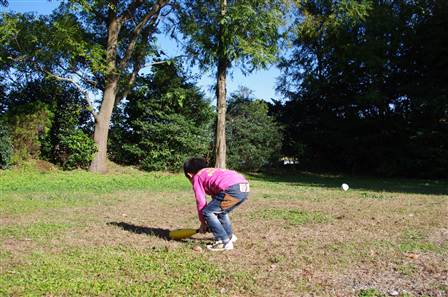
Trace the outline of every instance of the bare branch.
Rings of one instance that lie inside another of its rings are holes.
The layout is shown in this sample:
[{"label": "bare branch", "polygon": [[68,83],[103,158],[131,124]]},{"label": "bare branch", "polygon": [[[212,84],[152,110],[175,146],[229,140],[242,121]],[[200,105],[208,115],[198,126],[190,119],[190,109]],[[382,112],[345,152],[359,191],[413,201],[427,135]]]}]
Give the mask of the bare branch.
[{"label": "bare branch", "polygon": [[132,33],[131,32],[130,42],[127,48],[123,58],[119,65],[119,70],[124,70],[131,57],[136,45],[139,36],[145,25],[149,22],[149,26],[151,26],[156,22],[159,15],[160,11],[168,2],[168,0],[159,0],[153,7],[142,19],[135,27]]},{"label": "bare branch", "polygon": [[5,80],[9,80],[10,84],[11,83],[18,88],[22,88],[23,86],[23,85],[20,81],[20,80],[15,77],[17,76],[10,75],[12,74],[8,71],[4,72],[3,71],[4,78]]},{"label": "bare branch", "polygon": [[158,65],[168,63],[172,60],[166,60],[164,61],[159,61],[142,65],[144,66],[135,65],[133,71],[130,76],[128,82],[126,86],[126,88],[121,95],[116,97],[115,105],[116,103],[116,106],[119,102],[127,97],[132,88],[132,86],[135,82],[140,71],[141,70],[145,68],[155,66],[153,65]]},{"label": "bare branch", "polygon": [[124,13],[118,19],[119,22],[123,22],[133,17],[135,11],[139,6],[143,4],[143,0],[134,0],[128,7]]},{"label": "bare branch", "polygon": [[134,83],[137,77],[139,70],[140,72],[141,67],[137,66],[133,69],[133,71],[129,79],[126,87],[124,91],[120,96],[116,96],[115,105],[118,105],[120,101],[126,98],[131,90]]},{"label": "bare branch", "polygon": [[159,61],[145,64],[141,69],[147,68],[149,67],[153,67],[151,66],[162,64],[168,63],[172,60],[165,60],[163,61]]},{"label": "bare branch", "polygon": [[95,108],[93,105],[93,103],[87,91],[83,88],[72,78],[62,77],[54,74],[50,72],[46,71],[47,74],[52,77],[56,79],[56,80],[65,81],[69,82],[76,86],[77,89],[84,95],[89,107],[89,111],[90,111],[96,120],[97,117],[97,113],[95,112]]},{"label": "bare branch", "polygon": [[[124,89],[123,93],[116,97],[115,104],[118,104],[122,99],[126,98],[131,90],[133,85],[137,78],[138,74],[142,68],[145,68],[153,65],[166,63],[169,61],[159,61],[152,63],[143,65],[144,60],[145,58],[145,54],[144,49],[137,48],[133,54],[133,70]],[[143,41],[147,40],[152,33],[154,29],[157,25],[159,21],[156,21],[144,28],[141,33],[141,37]]]},{"label": "bare branch", "polygon": [[81,80],[85,83],[94,88],[97,88],[98,82],[98,81],[86,78],[86,77],[79,73],[75,71],[71,71],[62,65],[61,63],[57,63],[58,68],[59,67],[68,74],[73,74],[75,75]]},{"label": "bare branch", "polygon": [[89,79],[82,75],[77,72],[72,73],[74,74],[81,80],[86,84],[87,84],[92,87],[95,88],[97,88],[98,82],[95,80]]}]

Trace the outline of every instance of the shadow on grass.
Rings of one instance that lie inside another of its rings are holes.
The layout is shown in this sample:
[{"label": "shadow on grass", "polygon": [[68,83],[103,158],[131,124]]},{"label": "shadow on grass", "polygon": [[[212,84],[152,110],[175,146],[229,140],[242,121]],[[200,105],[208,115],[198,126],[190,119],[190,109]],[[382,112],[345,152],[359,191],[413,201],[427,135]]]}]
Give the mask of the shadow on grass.
[{"label": "shadow on grass", "polygon": [[169,234],[170,230],[166,229],[149,227],[139,226],[123,222],[108,222],[107,225],[112,225],[121,228],[126,231],[138,234],[143,234],[155,236],[166,240],[170,240]]},{"label": "shadow on grass", "polygon": [[350,185],[351,189],[382,192],[409,193],[418,194],[441,195],[448,195],[448,180],[433,180],[411,179],[383,178],[342,175],[319,174],[314,173],[292,171],[294,172],[276,172],[275,174],[257,173],[250,173],[246,174],[250,179],[269,182],[282,183],[290,183],[299,186],[335,188],[340,188],[342,183],[346,183]]}]

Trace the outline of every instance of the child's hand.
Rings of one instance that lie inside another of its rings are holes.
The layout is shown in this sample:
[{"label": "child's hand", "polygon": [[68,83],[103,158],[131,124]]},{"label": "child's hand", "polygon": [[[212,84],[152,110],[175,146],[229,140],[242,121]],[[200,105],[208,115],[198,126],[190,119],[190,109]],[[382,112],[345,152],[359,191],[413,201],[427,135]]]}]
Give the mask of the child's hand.
[{"label": "child's hand", "polygon": [[208,231],[208,227],[206,223],[201,223],[201,225],[198,232],[202,234],[206,233]]}]

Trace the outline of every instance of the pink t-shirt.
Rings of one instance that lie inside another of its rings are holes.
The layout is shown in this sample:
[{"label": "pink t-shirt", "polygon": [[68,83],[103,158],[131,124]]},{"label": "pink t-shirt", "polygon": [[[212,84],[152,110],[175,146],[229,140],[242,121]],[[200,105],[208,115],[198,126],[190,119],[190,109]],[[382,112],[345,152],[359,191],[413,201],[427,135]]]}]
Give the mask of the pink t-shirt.
[{"label": "pink t-shirt", "polygon": [[195,196],[197,206],[198,214],[200,221],[203,222],[202,211],[207,204],[206,195],[214,196],[219,193],[223,191],[236,184],[247,183],[249,182],[240,174],[235,171],[217,168],[204,168],[193,176],[193,189]]}]

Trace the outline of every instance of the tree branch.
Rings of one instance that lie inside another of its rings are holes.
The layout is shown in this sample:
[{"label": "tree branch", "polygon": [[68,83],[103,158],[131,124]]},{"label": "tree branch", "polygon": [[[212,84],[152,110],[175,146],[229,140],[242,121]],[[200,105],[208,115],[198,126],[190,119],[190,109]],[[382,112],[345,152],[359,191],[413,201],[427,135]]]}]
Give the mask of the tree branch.
[{"label": "tree branch", "polygon": [[130,77],[126,86],[126,88],[123,93],[119,96],[116,97],[116,100],[115,105],[119,104],[119,102],[127,97],[132,88],[132,86],[135,82],[139,72],[143,69],[148,67],[152,67],[152,66],[166,63],[170,62],[170,60],[166,60],[164,61],[159,61],[142,65],[144,66],[135,65]]},{"label": "tree branch", "polygon": [[128,96],[136,79],[139,71],[140,71],[141,67],[136,65],[133,70],[125,88],[125,89],[121,95],[118,95],[116,96],[115,105],[118,105],[120,101],[124,99]]},{"label": "tree branch", "polygon": [[[144,53],[142,49],[135,51],[133,70],[126,85],[124,89],[124,91],[122,95],[116,97],[115,105],[116,104],[117,105],[122,99],[127,98],[127,97],[129,93],[132,88],[132,86],[135,82],[139,72],[142,67],[142,64],[145,58]],[[151,28],[148,26],[143,30],[142,35],[142,40],[146,40],[151,33]]]},{"label": "tree branch", "polygon": [[167,4],[169,0],[159,0],[153,7],[142,19],[135,27],[131,34],[130,41],[123,58],[119,65],[119,69],[122,71],[124,70],[131,57],[136,45],[139,36],[145,25],[149,22],[149,26],[153,25],[156,21],[161,9]]},{"label": "tree branch", "polygon": [[87,91],[78,84],[75,80],[71,78],[63,77],[59,76],[47,71],[47,74],[57,80],[62,81],[66,81],[72,83],[85,97],[85,99],[89,107],[89,110],[96,120],[97,118],[97,112],[95,112],[95,107],[94,107],[89,95]]},{"label": "tree branch", "polygon": [[57,63],[57,66],[61,68],[61,69],[67,73],[71,73],[75,75],[81,80],[85,83],[94,88],[97,88],[98,82],[98,81],[86,78],[82,75],[75,71],[71,71],[62,65],[60,64],[62,63]]},{"label": "tree branch", "polygon": [[5,77],[4,78],[5,80],[9,80],[11,84],[15,85],[18,88],[22,88],[23,86],[23,85],[18,79],[11,75],[9,71],[8,71],[4,73]]},{"label": "tree branch", "polygon": [[172,60],[166,60],[162,61],[158,61],[150,63],[143,65],[144,66],[140,68],[143,69],[149,67],[153,67],[151,66],[162,64],[168,63]]},{"label": "tree branch", "polygon": [[139,6],[143,4],[143,0],[134,0],[128,7],[126,10],[118,19],[119,22],[123,22],[129,19],[133,16],[135,11]]},{"label": "tree branch", "polygon": [[80,1],[76,1],[75,3],[72,3],[72,5],[76,5],[77,4],[86,11],[89,11],[93,13],[96,17],[102,21],[106,22],[107,21],[107,17],[102,14],[96,9],[92,6],[94,5],[89,5],[88,3]]}]

